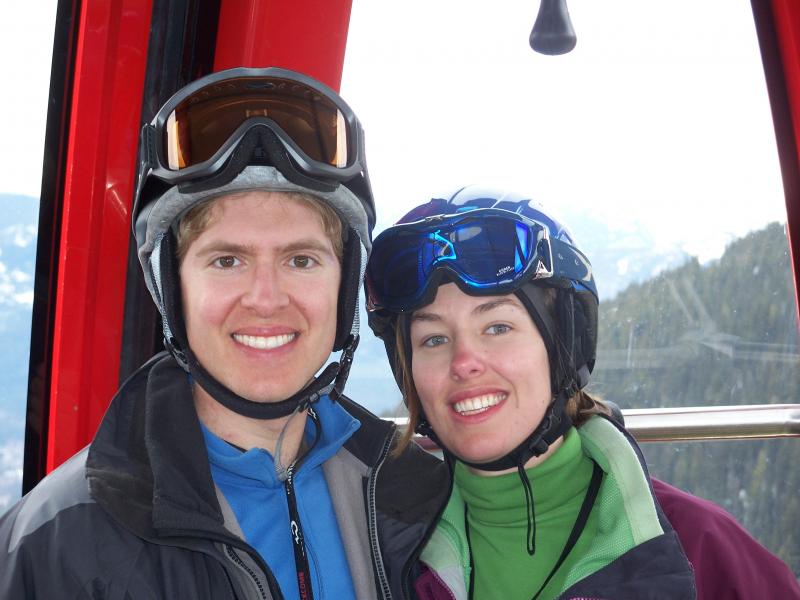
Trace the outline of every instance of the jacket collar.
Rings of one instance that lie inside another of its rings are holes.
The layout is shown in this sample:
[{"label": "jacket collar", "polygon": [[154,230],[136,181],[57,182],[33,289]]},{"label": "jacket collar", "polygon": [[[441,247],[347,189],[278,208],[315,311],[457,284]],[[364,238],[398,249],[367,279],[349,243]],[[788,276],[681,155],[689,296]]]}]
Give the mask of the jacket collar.
[{"label": "jacket collar", "polygon": [[[192,398],[191,386],[185,373],[168,353],[164,352],[153,357],[124,383],[114,398],[89,449],[87,475],[91,494],[116,520],[146,539],[202,533],[217,538],[227,535],[212,477],[203,436]],[[361,426],[343,446],[369,469],[383,459],[385,445],[396,429],[393,424],[376,418],[366,409],[343,396],[339,401],[346,411],[361,422]]]},{"label": "jacket collar", "polygon": [[191,388],[185,373],[167,353],[161,353],[149,361],[127,380],[114,398],[90,447],[87,462],[87,477],[92,495],[111,515],[144,538],[152,538],[201,531],[224,535],[223,519],[216,496],[198,418],[193,404]]}]

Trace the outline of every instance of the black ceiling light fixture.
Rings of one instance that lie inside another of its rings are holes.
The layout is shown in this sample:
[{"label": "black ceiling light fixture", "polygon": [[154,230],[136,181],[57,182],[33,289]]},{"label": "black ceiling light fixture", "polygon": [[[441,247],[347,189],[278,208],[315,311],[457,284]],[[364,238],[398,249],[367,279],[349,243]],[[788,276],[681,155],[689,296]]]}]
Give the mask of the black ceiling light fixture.
[{"label": "black ceiling light fixture", "polygon": [[541,0],[539,11],[529,38],[530,47],[538,53],[546,55],[559,55],[568,53],[575,47],[577,39],[570,18],[565,0]]}]

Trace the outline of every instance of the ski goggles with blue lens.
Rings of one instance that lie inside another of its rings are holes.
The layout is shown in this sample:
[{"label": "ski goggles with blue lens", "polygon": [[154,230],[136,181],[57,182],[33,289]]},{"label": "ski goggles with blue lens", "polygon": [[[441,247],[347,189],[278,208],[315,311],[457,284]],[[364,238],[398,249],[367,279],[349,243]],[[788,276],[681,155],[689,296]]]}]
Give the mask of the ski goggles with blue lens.
[{"label": "ski goggles with blue lens", "polygon": [[589,261],[578,249],[566,242],[551,237],[546,227],[519,214],[501,209],[489,208],[472,210],[467,213],[433,216],[420,221],[394,226],[380,234],[375,240],[366,273],[366,286],[369,310],[411,311],[430,302],[439,284],[448,276],[466,293],[473,295],[500,295],[512,292],[527,280],[552,280],[552,285],[576,283],[598,296]]}]

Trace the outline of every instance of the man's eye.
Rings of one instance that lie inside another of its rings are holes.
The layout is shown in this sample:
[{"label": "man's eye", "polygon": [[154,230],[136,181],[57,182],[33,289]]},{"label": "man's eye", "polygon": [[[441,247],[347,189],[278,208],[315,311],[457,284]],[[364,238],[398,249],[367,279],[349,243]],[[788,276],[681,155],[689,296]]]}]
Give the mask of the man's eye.
[{"label": "man's eye", "polygon": [[291,266],[302,269],[306,269],[311,267],[315,265],[316,263],[315,259],[305,255],[299,255],[291,258],[290,261]]},{"label": "man's eye", "polygon": [[231,268],[237,266],[241,262],[234,256],[222,256],[215,259],[214,264],[219,267],[224,269]]}]

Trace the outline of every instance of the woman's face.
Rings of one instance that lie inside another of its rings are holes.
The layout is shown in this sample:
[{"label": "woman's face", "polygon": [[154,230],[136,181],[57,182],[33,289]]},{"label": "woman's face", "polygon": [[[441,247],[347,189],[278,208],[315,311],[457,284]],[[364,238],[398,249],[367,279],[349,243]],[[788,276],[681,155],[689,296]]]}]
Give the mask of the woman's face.
[{"label": "woman's face", "polygon": [[489,462],[504,456],[528,437],[542,419],[551,398],[548,356],[543,340],[527,311],[515,295],[491,296],[469,296],[452,283],[440,286],[433,303],[414,312],[411,317],[410,335],[413,379],[426,416],[441,442],[456,455],[471,462]]}]

